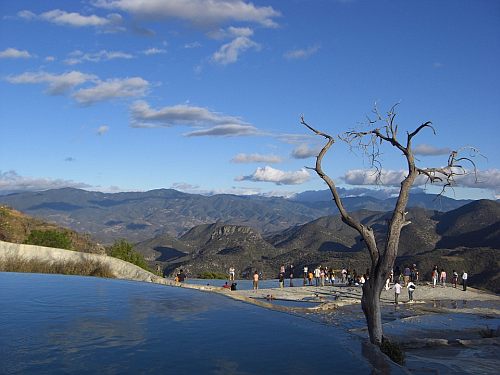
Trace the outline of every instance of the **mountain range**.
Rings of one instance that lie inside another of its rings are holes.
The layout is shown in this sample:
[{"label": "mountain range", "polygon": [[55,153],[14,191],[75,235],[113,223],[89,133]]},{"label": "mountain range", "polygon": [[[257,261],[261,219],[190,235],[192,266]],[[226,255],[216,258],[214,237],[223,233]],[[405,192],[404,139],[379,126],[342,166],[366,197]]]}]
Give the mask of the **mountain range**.
[{"label": "mountain range", "polygon": [[[185,233],[196,225],[217,223],[248,226],[264,234],[280,231],[296,225],[300,225],[327,215],[332,215],[337,213],[328,191],[315,191],[298,194],[291,199],[273,197],[228,195],[224,194],[208,196],[184,193],[171,189],[162,189],[142,192],[104,193],[70,188],[65,188],[36,192],[21,192],[0,196],[0,202],[30,215],[46,219],[63,226],[82,232],[89,233],[97,240],[105,244],[111,244],[114,240],[123,238],[133,242],[140,242],[162,234],[167,234],[176,237]],[[471,202],[421,193],[411,194],[409,207],[419,207],[441,211],[449,211]],[[379,199],[371,196],[355,197],[346,196],[344,200],[344,206],[351,211],[364,209],[384,212],[392,209],[395,198]]]}]

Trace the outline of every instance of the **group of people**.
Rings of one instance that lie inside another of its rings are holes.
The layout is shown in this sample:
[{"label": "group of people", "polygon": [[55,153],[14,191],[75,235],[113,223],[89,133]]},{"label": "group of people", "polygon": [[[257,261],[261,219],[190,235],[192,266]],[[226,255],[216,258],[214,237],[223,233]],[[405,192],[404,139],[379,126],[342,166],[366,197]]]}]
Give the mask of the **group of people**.
[{"label": "group of people", "polygon": [[[395,292],[395,304],[398,304],[398,298],[404,285],[408,290],[409,301],[413,303],[413,294],[416,288],[415,284],[418,280],[418,270],[416,270],[416,266],[414,263],[413,267],[405,266],[403,272],[399,272],[399,268],[396,266],[396,272],[391,271],[391,275],[387,278],[385,288],[387,291],[389,288],[389,283],[393,281],[394,283],[393,287]],[[432,270],[431,274],[432,286],[434,288],[440,283],[442,287],[446,287],[447,279],[447,274],[444,268],[439,268],[436,264]],[[453,287],[456,288],[459,282],[459,275],[457,271],[453,269],[451,277],[451,282]],[[467,290],[468,273],[464,270],[461,275],[463,291]]]},{"label": "group of people", "polygon": [[314,281],[314,285],[317,286],[333,285],[335,282],[335,273],[333,269],[326,266],[319,265],[311,271],[307,266],[304,266],[303,271],[303,284],[304,286],[308,285],[312,286]]},{"label": "group of people", "polygon": [[[439,268],[436,264],[431,272],[431,276],[433,288],[435,288],[439,281],[442,287],[446,287],[447,279],[447,274],[444,268]],[[451,283],[454,288],[458,288],[457,287],[459,280],[459,275],[457,271],[453,269],[451,276]],[[461,275],[463,290],[466,291],[467,287],[467,283],[468,275],[466,271],[464,270]]]}]

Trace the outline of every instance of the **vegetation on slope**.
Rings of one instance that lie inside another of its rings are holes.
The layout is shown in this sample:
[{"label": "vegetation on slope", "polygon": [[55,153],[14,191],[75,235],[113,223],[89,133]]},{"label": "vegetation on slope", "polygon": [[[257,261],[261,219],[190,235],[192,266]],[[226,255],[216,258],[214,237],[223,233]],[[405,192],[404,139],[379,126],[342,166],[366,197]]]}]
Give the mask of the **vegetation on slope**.
[{"label": "vegetation on slope", "polygon": [[138,266],[150,272],[152,272],[148,265],[144,258],[141,254],[137,252],[133,249],[133,245],[126,241],[122,239],[115,242],[113,245],[106,249],[108,255],[128,262]]},{"label": "vegetation on slope", "polygon": [[[104,254],[104,247],[93,241],[88,234],[81,234],[66,228],[31,217],[6,206],[0,206],[0,240],[8,242],[34,244],[42,246],[56,247],[89,253]],[[53,243],[64,246],[52,246]],[[67,239],[70,242],[68,246]]]},{"label": "vegetation on slope", "polygon": [[74,275],[113,278],[114,276],[109,266],[98,261],[62,262],[56,262],[35,260],[31,259],[29,260],[21,258],[11,258],[9,259],[0,261],[0,272],[7,272],[38,273],[53,274]]}]

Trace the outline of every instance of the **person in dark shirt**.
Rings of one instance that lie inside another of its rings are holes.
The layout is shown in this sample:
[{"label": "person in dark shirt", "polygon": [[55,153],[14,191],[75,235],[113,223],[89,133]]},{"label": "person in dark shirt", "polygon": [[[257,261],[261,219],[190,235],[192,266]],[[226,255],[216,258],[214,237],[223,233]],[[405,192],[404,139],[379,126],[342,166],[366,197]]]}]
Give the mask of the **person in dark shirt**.
[{"label": "person in dark shirt", "polygon": [[186,278],[186,276],[183,270],[181,269],[178,275],[177,274],[177,278],[178,282],[184,282]]}]

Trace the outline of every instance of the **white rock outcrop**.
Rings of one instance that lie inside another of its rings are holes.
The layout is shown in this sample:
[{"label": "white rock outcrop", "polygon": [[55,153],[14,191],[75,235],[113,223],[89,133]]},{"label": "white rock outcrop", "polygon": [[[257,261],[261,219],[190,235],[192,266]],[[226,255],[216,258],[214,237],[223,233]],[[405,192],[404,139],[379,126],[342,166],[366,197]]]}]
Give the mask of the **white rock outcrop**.
[{"label": "white rock outcrop", "polygon": [[171,284],[172,282],[125,261],[105,255],[86,253],[75,251],[33,245],[19,244],[0,241],[0,261],[5,261],[11,259],[33,260],[52,263],[79,262],[99,262],[109,267],[114,276],[119,279],[123,279],[164,284]]}]

